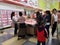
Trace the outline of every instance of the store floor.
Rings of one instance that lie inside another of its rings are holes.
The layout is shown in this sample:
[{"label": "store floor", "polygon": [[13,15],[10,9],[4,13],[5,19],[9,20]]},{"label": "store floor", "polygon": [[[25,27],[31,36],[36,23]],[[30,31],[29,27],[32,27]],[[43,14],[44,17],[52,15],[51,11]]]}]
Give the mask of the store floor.
[{"label": "store floor", "polygon": [[[25,39],[23,39],[17,40],[17,36],[15,37],[13,37],[13,30],[14,32],[13,28],[8,29],[4,30],[4,33],[2,35],[0,32],[0,45],[36,45],[37,41],[37,38],[33,36],[29,38]],[[60,42],[56,37],[52,38],[51,34],[49,40],[46,41],[46,45],[60,45]]]}]

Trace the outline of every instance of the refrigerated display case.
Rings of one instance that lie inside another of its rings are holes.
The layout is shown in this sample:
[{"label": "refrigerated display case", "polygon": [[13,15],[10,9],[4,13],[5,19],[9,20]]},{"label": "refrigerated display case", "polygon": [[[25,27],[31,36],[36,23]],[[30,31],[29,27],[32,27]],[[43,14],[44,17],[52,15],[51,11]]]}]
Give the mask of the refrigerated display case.
[{"label": "refrigerated display case", "polygon": [[0,9],[0,28],[2,28],[2,22],[1,13],[2,13]]},{"label": "refrigerated display case", "polygon": [[6,10],[1,10],[1,14],[2,22],[3,27],[6,27],[8,24],[8,19],[6,14]]},{"label": "refrigerated display case", "polygon": [[36,21],[35,19],[27,19],[25,22],[25,23],[27,27],[27,34],[34,35],[36,34],[36,26],[35,26],[37,22]]},{"label": "refrigerated display case", "polygon": [[[8,27],[12,26],[11,25],[11,21],[12,23],[11,16],[12,10],[6,10],[0,9],[0,29]],[[16,15],[18,19],[18,11],[13,11],[16,12]]]},{"label": "refrigerated display case", "polygon": [[[1,16],[0,21],[0,27],[2,27],[2,28],[11,26],[11,13],[13,10],[16,14],[17,18],[19,17],[19,11],[23,11],[24,13],[24,9],[25,9],[27,17],[30,17],[31,13],[35,11],[34,10],[38,7],[34,5],[32,7],[29,3],[29,0],[25,0],[21,0],[21,1],[20,3],[20,0],[5,0],[5,1],[0,2],[1,15],[0,18]],[[34,3],[36,1],[31,1]],[[25,2],[26,2],[28,3],[24,3]],[[24,2],[22,3],[22,1]]]}]

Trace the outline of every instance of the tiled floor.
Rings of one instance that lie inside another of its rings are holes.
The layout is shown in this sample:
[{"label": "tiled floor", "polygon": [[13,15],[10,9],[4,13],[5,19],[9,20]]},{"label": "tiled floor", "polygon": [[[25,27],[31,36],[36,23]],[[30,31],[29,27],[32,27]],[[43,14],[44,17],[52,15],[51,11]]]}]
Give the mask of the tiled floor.
[{"label": "tiled floor", "polygon": [[8,40],[2,43],[2,45],[22,45],[26,40],[25,39],[17,40],[17,37],[15,37],[13,38]]},{"label": "tiled floor", "polygon": [[[13,30],[14,32],[13,28],[8,29],[4,30],[4,33],[2,34],[0,34],[0,45],[36,45],[37,41],[37,38],[35,37],[31,37],[27,39],[23,39],[17,40],[17,36],[15,37],[13,37]],[[60,41],[56,39],[56,38],[55,36],[52,40],[51,34],[50,32],[50,36],[49,41],[47,39],[46,44],[47,45],[60,45]]]}]

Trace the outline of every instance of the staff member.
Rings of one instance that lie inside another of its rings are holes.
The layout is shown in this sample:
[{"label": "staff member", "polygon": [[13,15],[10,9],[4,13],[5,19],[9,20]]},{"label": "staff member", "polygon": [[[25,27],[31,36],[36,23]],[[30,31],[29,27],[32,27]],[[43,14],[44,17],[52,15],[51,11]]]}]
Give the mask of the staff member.
[{"label": "staff member", "polygon": [[14,37],[17,33],[18,26],[17,23],[17,18],[14,11],[13,13],[12,11],[11,15],[11,19],[14,25],[14,29],[15,27],[14,32]]},{"label": "staff member", "polygon": [[51,21],[52,31],[52,36],[53,36],[55,31],[57,27],[58,18],[57,11],[58,10],[54,9],[52,11],[52,17]]}]

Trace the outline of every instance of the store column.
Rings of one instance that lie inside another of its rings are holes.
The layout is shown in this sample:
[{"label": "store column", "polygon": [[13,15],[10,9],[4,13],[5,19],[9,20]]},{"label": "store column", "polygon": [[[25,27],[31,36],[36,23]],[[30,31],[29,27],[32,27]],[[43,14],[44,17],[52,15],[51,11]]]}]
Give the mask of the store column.
[{"label": "store column", "polygon": [[46,6],[45,8],[48,9],[50,9],[50,6],[51,0],[45,0]]},{"label": "store column", "polygon": [[58,9],[60,9],[60,0],[58,0],[58,5],[59,5]]}]

